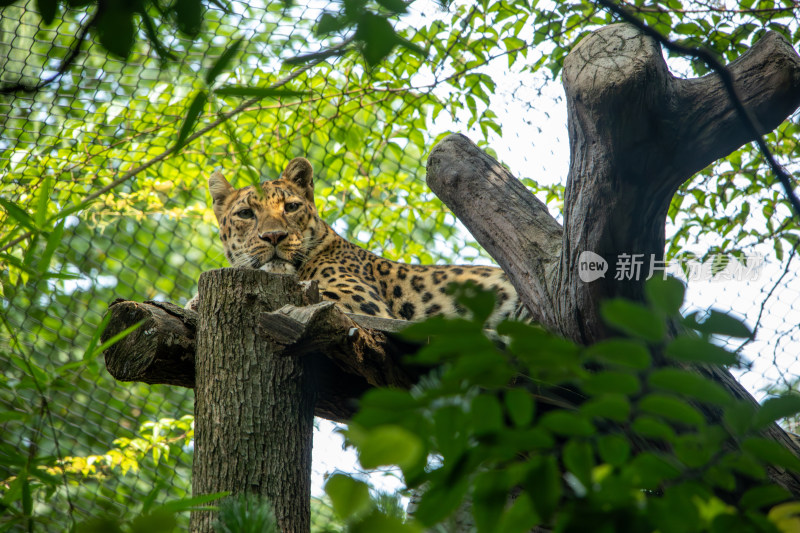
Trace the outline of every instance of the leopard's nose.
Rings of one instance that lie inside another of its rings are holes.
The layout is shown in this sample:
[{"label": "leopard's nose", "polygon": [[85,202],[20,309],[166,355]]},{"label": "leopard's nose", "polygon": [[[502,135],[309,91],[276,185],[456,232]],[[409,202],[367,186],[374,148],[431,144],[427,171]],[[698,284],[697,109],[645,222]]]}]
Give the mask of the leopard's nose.
[{"label": "leopard's nose", "polygon": [[272,244],[276,246],[289,235],[284,231],[271,231],[267,232],[259,233],[259,238],[265,241],[271,242]]}]

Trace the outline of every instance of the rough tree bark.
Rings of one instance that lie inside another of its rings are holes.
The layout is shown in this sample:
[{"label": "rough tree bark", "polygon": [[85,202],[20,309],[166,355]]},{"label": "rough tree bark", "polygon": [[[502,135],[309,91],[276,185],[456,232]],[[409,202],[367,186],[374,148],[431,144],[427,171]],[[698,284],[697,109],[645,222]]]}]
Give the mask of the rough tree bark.
[{"label": "rough tree bark", "polygon": [[[223,491],[256,493],[265,497],[270,501],[282,533],[303,533],[309,531],[311,455],[316,388],[307,359],[284,351],[281,344],[258,334],[260,313],[275,310],[276,295],[289,296],[293,305],[309,305],[320,299],[315,289],[306,292],[294,276],[277,275],[249,269],[221,269],[202,274],[199,283],[199,323],[196,354],[195,419],[195,446],[192,477],[192,489],[195,496]],[[191,517],[191,530],[197,532],[212,532],[214,516],[210,511],[194,511]]]},{"label": "rough tree bark", "polygon": [[[599,302],[612,296],[642,300],[644,279],[614,280],[612,261],[621,254],[643,254],[644,259],[664,260],[666,213],[675,190],[699,170],[751,140],[716,74],[696,79],[678,79],[670,74],[656,42],[628,24],[617,24],[600,29],[582,40],[565,59],[563,77],[567,97],[571,163],[566,185],[563,229],[546,210],[507,170],[462,135],[450,135],[434,148],[428,160],[428,184],[506,271],[536,320],[548,329],[584,345],[610,336],[611,332],[599,317]],[[739,59],[728,65],[744,104],[759,121],[762,133],[772,130],[800,105],[800,59],[788,42],[777,33],[768,33]],[[609,260],[611,274],[587,284],[579,279],[579,255],[587,250]],[[728,372],[720,369],[709,370],[735,397],[753,399]],[[771,478],[800,498],[800,475],[772,470]],[[775,425],[767,433],[799,456],[800,448]]]}]

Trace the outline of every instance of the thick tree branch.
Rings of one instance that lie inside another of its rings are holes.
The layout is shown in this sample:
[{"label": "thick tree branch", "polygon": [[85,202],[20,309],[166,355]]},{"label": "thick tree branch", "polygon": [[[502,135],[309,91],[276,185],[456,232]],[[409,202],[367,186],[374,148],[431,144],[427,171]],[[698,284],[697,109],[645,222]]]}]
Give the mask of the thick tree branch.
[{"label": "thick tree branch", "polygon": [[549,327],[556,327],[555,317],[552,313],[554,301],[552,290],[553,272],[561,244],[562,228],[548,212],[547,207],[534,196],[502,166],[463,135],[453,133],[434,147],[427,161],[427,183],[440,199],[451,208],[480,243],[511,277],[512,282],[536,321]]}]

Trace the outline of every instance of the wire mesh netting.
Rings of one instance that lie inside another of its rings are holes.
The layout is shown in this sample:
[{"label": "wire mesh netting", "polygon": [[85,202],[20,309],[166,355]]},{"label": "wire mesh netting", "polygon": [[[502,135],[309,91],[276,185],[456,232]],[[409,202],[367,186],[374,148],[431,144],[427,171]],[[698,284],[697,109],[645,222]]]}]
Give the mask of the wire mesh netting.
[{"label": "wire mesh netting", "polygon": [[[131,57],[119,60],[83,29],[92,18],[84,7],[68,8],[46,26],[33,0],[0,7],[0,86],[45,84],[34,91],[19,90],[0,96],[0,198],[5,199],[2,225],[3,326],[0,335],[0,455],[0,492],[22,491],[22,470],[42,477],[34,488],[37,516],[45,530],[62,530],[93,516],[137,512],[150,495],[156,502],[183,497],[190,493],[192,391],[175,387],[117,383],[107,374],[96,345],[106,307],[116,298],[187,303],[202,271],[226,266],[206,191],[207,175],[219,168],[236,187],[278,175],[292,157],[305,156],[315,165],[316,199],[321,216],[346,238],[383,256],[417,263],[491,261],[424,184],[425,157],[438,138],[451,131],[462,131],[496,154],[557,212],[568,162],[566,119],[559,84],[538,68],[560,59],[566,51],[557,40],[570,35],[566,28],[547,29],[549,44],[536,48],[532,27],[520,30],[521,14],[492,29],[490,13],[467,5],[415,5],[398,30],[430,53],[428,61],[413,53],[396,53],[381,68],[371,72],[344,35],[316,36],[316,24],[331,6],[321,1],[291,7],[281,2],[232,2],[224,9],[212,3],[205,12],[202,33],[193,40],[173,31],[164,13],[152,13],[156,42],[140,20]],[[740,256],[760,252],[767,260],[758,279],[690,284],[690,306],[703,309],[713,306],[746,317],[758,335],[740,350],[751,366],[739,375],[753,393],[794,388],[798,374],[798,262],[759,237],[772,217],[742,220],[744,234],[736,248]],[[289,88],[299,93],[293,97],[247,99],[211,91],[222,84]],[[175,149],[189,106],[199,97],[208,98],[185,148]],[[729,243],[689,232],[681,242],[702,257],[709,251],[730,249]],[[214,80],[204,79],[214,63],[241,38],[242,45],[232,66]],[[737,188],[736,177],[710,170],[719,181],[700,177],[693,185],[714,196],[722,183]],[[732,201],[725,217],[737,217],[745,203],[759,206],[771,190]],[[771,136],[773,145],[793,136],[789,126]],[[694,213],[716,207],[695,196]],[[63,60],[79,49],[72,66],[59,76]],[[670,233],[682,235],[681,217],[673,218]],[[316,508],[322,522],[329,510],[321,501]],[[756,172],[762,160],[753,155],[749,172]],[[343,53],[314,54],[339,45]],[[19,452],[36,461],[18,464]],[[333,466],[317,463],[317,476]],[[15,205],[27,213],[11,215]]]}]

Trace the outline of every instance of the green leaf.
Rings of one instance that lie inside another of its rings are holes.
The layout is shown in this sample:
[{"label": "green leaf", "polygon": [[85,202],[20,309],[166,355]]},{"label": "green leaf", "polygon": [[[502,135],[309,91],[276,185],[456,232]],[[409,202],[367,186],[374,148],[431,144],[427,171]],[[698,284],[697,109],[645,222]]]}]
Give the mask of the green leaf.
[{"label": "green leaf", "polygon": [[218,493],[206,494],[169,501],[161,505],[154,509],[154,513],[157,510],[162,511],[179,512],[200,507],[208,503],[225,497],[229,495],[229,492],[216,492]]},{"label": "green leaf", "polygon": [[361,481],[356,480],[344,474],[335,474],[330,477],[325,485],[324,490],[331,500],[334,511],[337,515],[346,520],[367,510],[370,505],[370,501],[368,485]]},{"label": "green leaf", "polygon": [[479,436],[500,431],[503,426],[503,414],[501,404],[495,396],[488,394],[480,394],[472,400],[470,411],[473,426],[475,434]]},{"label": "green leaf", "polygon": [[7,356],[15,366],[20,370],[24,372],[33,379],[34,383],[38,384],[36,388],[49,386],[51,379],[51,375],[45,371],[28,355],[26,354],[22,357],[12,353]]},{"label": "green leaf", "polygon": [[527,492],[522,492],[511,505],[510,507],[505,510],[498,523],[495,531],[507,533],[527,533],[540,523],[540,519],[534,510],[534,504],[530,496]]},{"label": "green leaf", "polygon": [[43,275],[47,274],[50,267],[52,257],[55,251],[62,242],[62,238],[65,226],[66,219],[62,219],[49,234],[47,238],[47,243],[44,251],[40,257],[37,264],[39,273]]},{"label": "green leaf", "polygon": [[730,394],[718,384],[694,372],[672,368],[662,368],[651,373],[648,378],[648,383],[653,387],[682,395],[702,402],[724,406],[730,404],[732,400]]},{"label": "green leaf", "polygon": [[751,488],[744,493],[739,501],[739,505],[744,508],[756,509],[774,505],[792,499],[792,494],[782,487],[772,484],[763,486]]},{"label": "green leaf", "polygon": [[649,351],[646,346],[635,340],[621,339],[609,339],[593,344],[586,349],[585,354],[589,357],[603,364],[628,367],[633,369],[642,370],[648,368],[651,364],[651,359]]},{"label": "green leaf", "polygon": [[104,2],[104,9],[99,12],[95,25],[100,44],[111,53],[123,59],[128,59],[135,41],[136,30],[130,5],[122,2]]},{"label": "green leaf", "polygon": [[42,17],[42,19],[45,25],[50,25],[54,20],[57,14],[58,8],[58,4],[57,0],[37,0],[37,9]]},{"label": "green leaf", "polygon": [[385,425],[366,431],[363,438],[359,438],[358,447],[359,461],[364,468],[373,469],[382,466],[398,465],[402,468],[410,468],[420,461],[424,454],[424,447],[422,441],[415,435],[402,427],[394,425]]},{"label": "green leaf", "polygon": [[24,469],[19,475],[21,479],[22,499],[22,507],[24,516],[29,517],[32,515],[33,506],[33,502],[31,494],[31,489],[27,469]]},{"label": "green leaf", "polygon": [[707,435],[705,431],[698,434],[687,433],[679,436],[673,443],[673,448],[676,458],[689,468],[694,468],[699,469],[708,465],[714,454],[719,449],[718,442]]},{"label": "green leaf", "polygon": [[469,486],[466,479],[460,478],[454,483],[445,485],[441,483],[433,484],[431,488],[424,493],[414,514],[415,518],[425,526],[430,526],[438,522],[451,515],[456,508],[460,505],[467,492]]},{"label": "green leaf", "polygon": [[714,334],[738,338],[752,338],[753,333],[750,329],[744,322],[729,315],[715,310],[710,310],[707,315],[702,321],[698,320],[699,313],[695,312],[687,316],[684,321],[685,325],[702,333],[707,335]]},{"label": "green leaf", "polygon": [[320,18],[315,29],[315,33],[317,36],[321,36],[339,31],[350,25],[350,21],[346,18],[342,17],[336,17],[329,13],[323,13]]},{"label": "green leaf", "polygon": [[767,473],[764,467],[755,457],[750,454],[738,450],[727,454],[718,462],[722,467],[733,472],[737,472],[756,480],[765,480],[767,477]]},{"label": "green leaf", "polygon": [[494,291],[484,289],[471,281],[463,284],[450,284],[450,290],[459,303],[463,305],[473,313],[473,320],[482,324],[486,321],[493,311],[496,303],[496,296]]},{"label": "green leaf", "polygon": [[630,455],[631,449],[630,443],[625,438],[620,435],[612,434],[607,434],[599,437],[597,441],[598,452],[601,459],[610,465],[619,467],[623,465],[627,462]]},{"label": "green leaf", "polygon": [[705,419],[701,413],[683,401],[671,396],[653,393],[646,396],[640,400],[638,406],[641,411],[659,416],[665,419],[684,424],[695,426],[703,426],[705,423]]},{"label": "green leaf", "polygon": [[690,22],[688,23],[679,23],[674,25],[673,29],[675,33],[684,35],[693,36],[702,35],[703,33],[700,27],[696,23]]},{"label": "green leaf", "polygon": [[596,430],[593,424],[584,416],[578,413],[561,410],[557,410],[544,415],[541,420],[540,425],[554,433],[569,437],[588,437],[594,434]]},{"label": "green leaf", "polygon": [[175,14],[175,19],[176,25],[181,32],[192,38],[197,37],[202,27],[203,12],[204,10],[201,0],[175,0],[174,6]]},{"label": "green leaf", "polygon": [[663,319],[641,304],[621,299],[613,299],[602,302],[600,309],[600,314],[607,323],[625,333],[649,341],[656,342],[662,340],[666,331]]},{"label": "green leaf", "polygon": [[535,410],[535,405],[532,396],[527,391],[517,388],[511,388],[505,392],[504,398],[507,411],[514,425],[518,427],[527,427],[532,422]]},{"label": "green leaf", "polygon": [[651,452],[644,452],[634,458],[628,465],[626,469],[627,475],[631,477],[634,483],[638,484],[643,488],[654,490],[660,487],[663,482],[669,480],[677,478],[682,472],[663,458]]},{"label": "green leaf", "polygon": [[794,393],[788,393],[784,395],[767,399],[757,410],[754,423],[756,428],[761,428],[781,419],[791,417],[800,412],[800,394]]},{"label": "green leaf", "polygon": [[588,394],[593,395],[612,393],[618,393],[629,396],[633,395],[639,391],[641,387],[639,379],[635,376],[627,373],[614,371],[601,371],[586,377],[581,384],[581,389]]},{"label": "green leaf", "polygon": [[581,412],[590,417],[603,418],[619,422],[623,422],[627,421],[631,411],[631,406],[628,397],[622,394],[606,394],[594,397],[582,404],[580,408]]},{"label": "green leaf", "polygon": [[140,514],[131,521],[130,529],[131,533],[150,533],[174,531],[177,526],[177,520],[175,513],[160,509],[155,509],[150,512]]},{"label": "green leaf", "polygon": [[714,345],[702,339],[685,336],[679,336],[669,343],[666,348],[665,352],[668,357],[680,361],[698,363],[709,363],[719,365],[735,365],[737,361],[736,355],[729,352],[720,346]]},{"label": "green leaf", "polygon": [[508,500],[509,491],[513,488],[510,484],[510,476],[506,470],[491,469],[477,475],[473,484],[474,489],[472,511],[478,531],[491,531],[496,525]]},{"label": "green leaf", "polygon": [[533,464],[529,475],[524,483],[524,487],[530,495],[535,510],[543,522],[548,522],[555,511],[561,499],[563,488],[561,482],[561,473],[554,457],[545,455],[538,464]]},{"label": "green leaf", "polygon": [[766,464],[776,465],[796,472],[800,471],[800,460],[788,450],[775,441],[769,440],[762,438],[752,437],[742,441],[742,449],[748,452]]},{"label": "green leaf", "polygon": [[225,85],[214,90],[214,94],[225,96],[250,97],[257,98],[287,98],[303,96],[309,94],[308,92],[285,89],[281,88],[259,87],[238,86],[232,85]]},{"label": "green leaf", "polygon": [[0,203],[9,216],[11,218],[23,226],[34,232],[39,232],[40,228],[36,224],[33,218],[23,209],[13,201],[0,197]]},{"label": "green leaf", "polygon": [[650,304],[655,308],[663,312],[668,316],[677,316],[684,301],[685,287],[683,283],[676,278],[672,277],[665,279],[666,280],[655,277],[646,282],[645,287],[645,295]]},{"label": "green leaf", "polygon": [[407,10],[407,3],[403,0],[376,0],[378,4],[390,11],[394,13],[405,13]]},{"label": "green leaf", "polygon": [[[364,517],[358,519],[354,522],[348,524],[347,533],[372,533],[376,532],[385,533],[421,533],[422,531],[418,524],[410,521],[405,523],[400,517],[387,515],[377,510],[375,510]],[[339,531],[335,529],[329,529],[327,527],[319,530],[320,531]],[[312,525],[311,531],[317,531]]]},{"label": "green leaf", "polygon": [[53,176],[47,174],[44,179],[38,195],[37,207],[35,217],[35,223],[37,227],[42,228],[44,227],[47,217],[47,210],[50,203],[50,196],[53,186]]},{"label": "green leaf", "polygon": [[591,485],[591,474],[595,464],[592,446],[587,441],[572,439],[564,447],[562,456],[564,465],[581,483],[587,490]]},{"label": "green leaf", "polygon": [[116,334],[107,340],[98,347],[94,348],[95,345],[99,336],[104,330],[110,318],[110,313],[105,315],[103,321],[93,336],[83,358],[84,362],[90,360],[101,354],[110,347],[126,337],[144,324],[145,320],[142,320],[132,325]]},{"label": "green leaf", "polygon": [[222,73],[237,54],[245,38],[238,39],[221,54],[217,60],[207,72],[204,78],[207,85],[212,85],[218,76]]},{"label": "green leaf", "polygon": [[723,420],[727,428],[735,435],[743,435],[747,433],[752,429],[755,418],[756,408],[750,402],[742,401],[736,401],[732,405],[725,407],[723,415]]},{"label": "green leaf", "polygon": [[371,13],[365,13],[358,22],[355,34],[355,39],[362,42],[362,53],[366,62],[369,67],[373,67],[387,57],[396,44],[398,44],[399,39],[394,29],[387,18]]},{"label": "green leaf", "polygon": [[190,135],[199,117],[203,110],[208,99],[208,93],[204,90],[200,90],[195,96],[190,104],[185,118],[180,130],[176,144],[176,150],[182,148],[187,139]]},{"label": "green leaf", "polygon": [[413,397],[409,391],[389,388],[372,388],[361,398],[360,403],[362,408],[366,407],[375,408],[397,410],[404,410],[415,409],[420,405],[420,401]]},{"label": "green leaf", "polygon": [[154,21],[146,9],[140,9],[138,12],[147,37],[151,45],[162,60],[163,61],[176,60],[177,56],[170,51],[163,43],[160,38],[159,34]]}]

